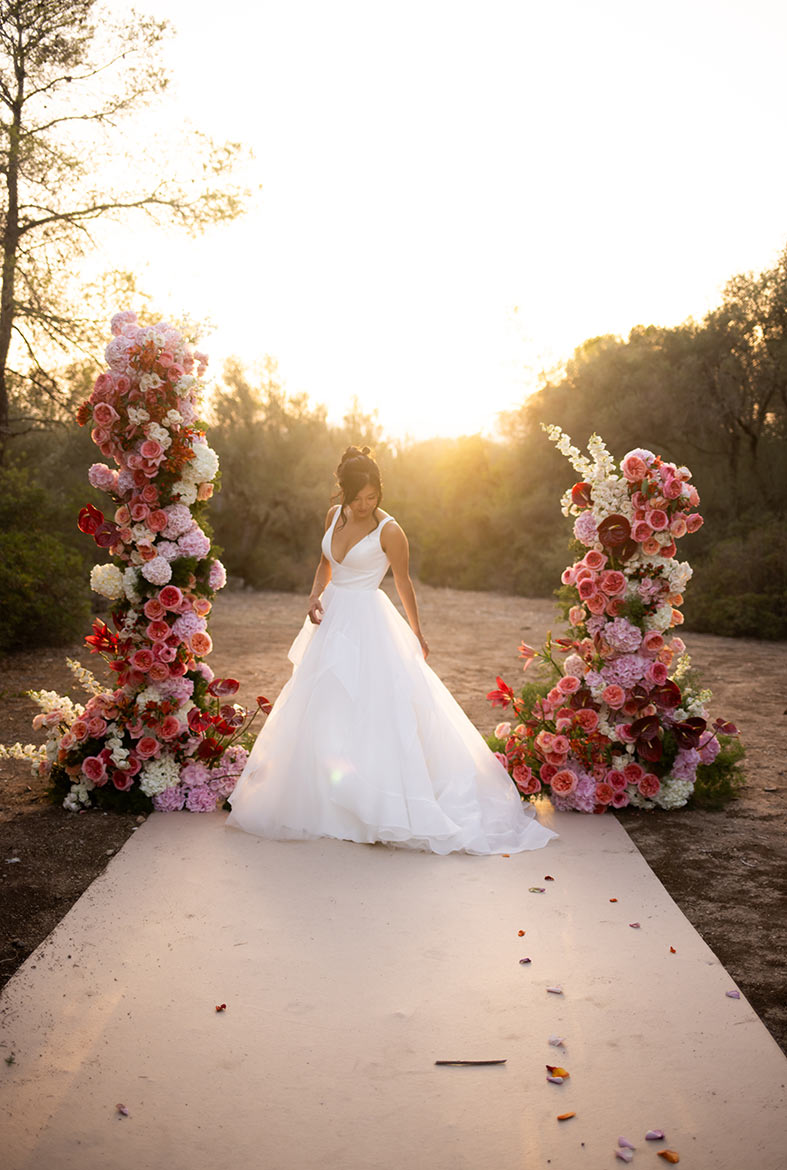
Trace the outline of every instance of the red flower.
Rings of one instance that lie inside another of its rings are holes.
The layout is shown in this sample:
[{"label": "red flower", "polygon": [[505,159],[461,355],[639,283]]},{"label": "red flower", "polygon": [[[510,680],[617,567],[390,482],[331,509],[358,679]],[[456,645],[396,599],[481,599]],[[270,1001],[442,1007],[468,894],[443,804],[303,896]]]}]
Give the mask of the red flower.
[{"label": "red flower", "polygon": [[631,532],[629,521],[622,515],[615,514],[607,516],[598,527],[598,538],[605,547],[612,547],[623,544],[630,538]]},{"label": "red flower", "polygon": [[258,707],[264,714],[268,714],[272,708],[271,702],[265,696],[258,696],[256,700]]},{"label": "red flower", "polygon": [[104,514],[98,509],[91,504],[80,510],[77,521],[79,530],[88,535],[94,535],[99,529],[104,522]]},{"label": "red flower", "polygon": [[[93,634],[85,636],[85,642],[90,648],[90,653],[112,653],[118,644],[118,639],[101,619],[95,619],[93,623]],[[119,669],[118,664],[111,664],[114,669]]]},{"label": "red flower", "polygon": [[572,503],[576,506],[583,509],[589,507],[592,502],[591,485],[585,482],[579,482],[572,487],[571,491]]},{"label": "red flower", "polygon": [[240,685],[238,681],[233,679],[220,679],[216,678],[208,686],[207,691],[210,695],[220,698],[234,694],[238,691]]},{"label": "red flower", "polygon": [[486,697],[493,707],[497,706],[506,707],[514,699],[514,693],[511,687],[507,684],[498,676],[496,679],[498,689],[490,691]]}]

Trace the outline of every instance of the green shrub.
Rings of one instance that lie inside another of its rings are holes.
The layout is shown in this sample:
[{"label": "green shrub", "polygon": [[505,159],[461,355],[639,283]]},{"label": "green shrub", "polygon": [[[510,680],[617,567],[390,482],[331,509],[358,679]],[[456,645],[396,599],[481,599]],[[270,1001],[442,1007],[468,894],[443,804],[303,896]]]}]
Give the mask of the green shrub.
[{"label": "green shrub", "polygon": [[714,810],[721,810],[731,801],[738,798],[745,783],[745,776],[739,764],[745,755],[745,748],[740,739],[721,735],[719,739],[721,750],[712,764],[700,764],[697,769],[695,787],[689,803],[690,807]]},{"label": "green shrub", "polygon": [[738,526],[732,534],[715,545],[704,559],[693,563],[694,574],[687,587],[684,609],[686,629],[720,635],[775,640],[787,638],[787,530],[778,519],[772,518],[763,523]]},{"label": "green shrub", "polygon": [[90,608],[88,589],[82,559],[48,533],[12,531],[0,534],[0,652],[35,646],[63,644],[77,639],[88,625]]}]

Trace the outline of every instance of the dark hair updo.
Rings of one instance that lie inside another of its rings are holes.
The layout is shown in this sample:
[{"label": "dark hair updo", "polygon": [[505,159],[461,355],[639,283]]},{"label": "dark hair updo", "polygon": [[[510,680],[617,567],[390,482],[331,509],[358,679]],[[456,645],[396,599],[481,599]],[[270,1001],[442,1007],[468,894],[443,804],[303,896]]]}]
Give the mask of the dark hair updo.
[{"label": "dark hair updo", "polygon": [[[376,491],[378,498],[377,505],[382,501],[382,483],[379,469],[368,446],[361,448],[351,445],[344,452],[335,473],[339,488],[337,494],[340,498],[340,507],[342,511],[340,519],[342,525],[346,522],[342,508],[351,503],[362,489],[368,485]],[[376,504],[375,509],[375,519],[380,520],[376,515]]]}]

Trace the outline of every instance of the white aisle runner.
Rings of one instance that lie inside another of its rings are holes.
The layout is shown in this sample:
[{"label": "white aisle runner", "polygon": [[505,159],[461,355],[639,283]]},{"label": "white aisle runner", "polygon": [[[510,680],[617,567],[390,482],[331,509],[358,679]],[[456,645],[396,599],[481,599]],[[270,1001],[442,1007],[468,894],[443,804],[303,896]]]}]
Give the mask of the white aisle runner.
[{"label": "white aisle runner", "polygon": [[[746,1000],[726,997],[735,985],[613,818],[551,813],[538,814],[562,835],[540,851],[507,857],[438,856],[328,840],[300,843],[269,842],[224,827],[225,814],[153,814],[8,984],[0,999],[1,1056],[0,1093],[3,1170],[257,1170],[476,1169],[489,1166],[570,1170],[620,1165],[613,1153],[621,1134],[637,1146],[633,1165],[663,1166],[658,1149],[674,1148],[687,1170],[781,1170],[787,1163],[785,1092],[787,1061]],[[507,1059],[498,1067],[435,1067],[438,1060]],[[571,1075],[562,1085],[546,1082],[546,1064],[562,1065]],[[644,1141],[650,1128],[665,1130],[666,1143]],[[565,1039],[564,1049],[549,1045],[553,1033]]]}]

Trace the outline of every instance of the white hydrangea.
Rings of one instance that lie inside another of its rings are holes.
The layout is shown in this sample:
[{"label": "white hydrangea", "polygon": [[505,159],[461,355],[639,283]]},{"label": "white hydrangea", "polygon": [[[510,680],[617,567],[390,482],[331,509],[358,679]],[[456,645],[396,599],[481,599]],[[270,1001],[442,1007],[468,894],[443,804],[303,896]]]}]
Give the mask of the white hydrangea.
[{"label": "white hydrangea", "polygon": [[654,799],[661,808],[668,810],[683,807],[687,802],[692,794],[694,786],[692,782],[675,778],[671,776],[661,779],[661,789]]},{"label": "white hydrangea", "polygon": [[107,598],[114,600],[123,595],[123,573],[113,564],[109,563],[101,565],[95,565],[92,569],[90,575],[90,586],[93,591]]},{"label": "white hydrangea", "polygon": [[670,626],[672,619],[672,606],[667,603],[661,606],[651,615],[647,615],[644,619],[644,625],[647,630],[655,630],[663,634]]},{"label": "white hydrangea", "polygon": [[135,704],[141,711],[148,702],[160,703],[162,696],[162,692],[157,685],[152,684],[138,694],[135,701]]},{"label": "white hydrangea", "polygon": [[140,776],[140,788],[147,795],[152,797],[179,783],[180,777],[180,765],[170,753],[164,753],[157,758],[147,761],[143,767]]},{"label": "white hydrangea", "polygon": [[139,576],[137,570],[132,567],[127,567],[123,574],[123,587],[126,598],[132,605],[140,604],[142,599],[138,591]]},{"label": "white hydrangea", "polygon": [[171,492],[173,496],[177,496],[182,503],[189,506],[195,503],[197,499],[197,487],[196,482],[190,483],[183,480],[179,480],[173,485]]},{"label": "white hydrangea", "polygon": [[185,481],[195,484],[213,481],[219,469],[219,460],[214,450],[203,440],[197,439],[193,443],[194,458],[187,463],[182,474]]},{"label": "white hydrangea", "polygon": [[93,782],[83,777],[79,781],[72,784],[70,791],[63,801],[63,807],[69,811],[79,811],[80,807],[89,807],[91,804],[90,793],[95,787]]}]

